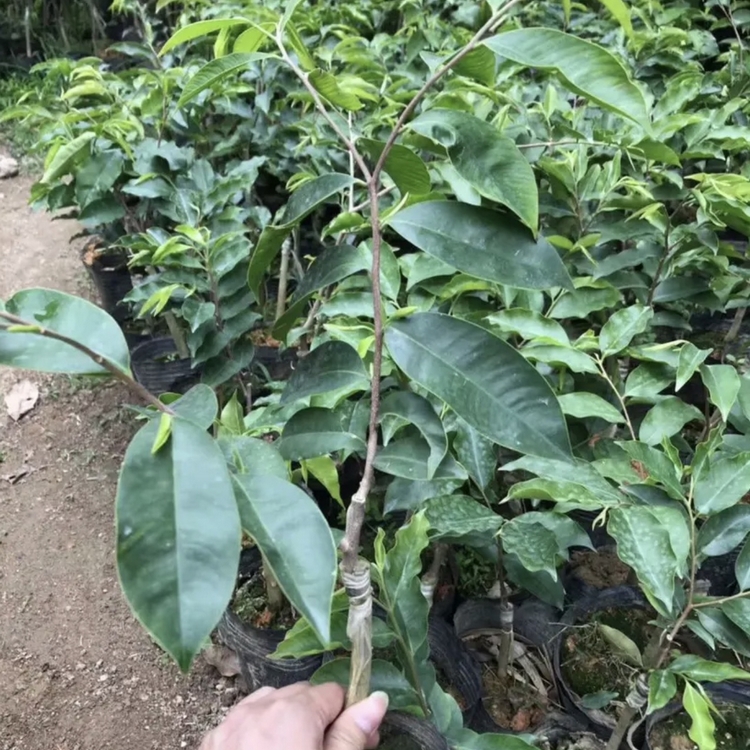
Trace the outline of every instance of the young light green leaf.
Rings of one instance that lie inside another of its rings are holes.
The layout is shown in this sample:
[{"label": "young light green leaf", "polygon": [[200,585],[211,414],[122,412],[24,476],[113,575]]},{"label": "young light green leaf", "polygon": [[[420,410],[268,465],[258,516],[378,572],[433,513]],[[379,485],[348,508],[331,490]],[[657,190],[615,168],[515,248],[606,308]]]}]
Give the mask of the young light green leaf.
[{"label": "young light green leaf", "polygon": [[479,194],[506,207],[516,215],[536,236],[539,222],[538,207],[538,189],[532,168],[513,140],[502,134],[498,128],[468,113],[452,109],[433,109],[424,113],[410,123],[409,128],[437,142],[446,148],[454,168]]},{"label": "young light green leaf", "polygon": [[675,385],[675,392],[679,391],[687,382],[711,353],[712,349],[699,350],[692,342],[687,342],[681,347],[679,355]]},{"label": "young light green leaf", "polygon": [[599,0],[614,17],[623,28],[625,34],[629,37],[633,37],[633,28],[629,9],[623,0]]},{"label": "young light green leaf", "polygon": [[674,697],[677,691],[677,683],[674,674],[667,670],[655,670],[649,677],[649,686],[648,713],[650,714],[666,706]]},{"label": "young light green leaf", "polygon": [[[387,155],[383,169],[392,179],[402,194],[422,195],[430,192],[431,186],[430,174],[425,164],[419,156],[408,147],[398,144],[394,144]],[[385,146],[385,142],[362,138],[358,142],[374,162],[379,159]]]},{"label": "young light green leaf", "polygon": [[215,85],[223,80],[248,68],[252,63],[270,57],[266,53],[234,53],[214,59],[205,65],[188,80],[178,102],[178,107],[183,107],[205,90]]},{"label": "young light green leaf", "polygon": [[476,278],[524,289],[547,289],[551,286],[571,288],[572,282],[556,250],[542,237],[535,239],[527,228],[511,217],[487,208],[449,201],[426,201],[409,206],[396,214],[388,222],[391,228],[418,248],[461,271]]},{"label": "young light green leaf", "polygon": [[676,577],[684,572],[690,547],[690,535],[684,515],[677,509],[664,506],[628,506],[611,509],[607,530],[616,539],[618,556],[636,572],[646,594],[656,609],[666,617],[672,613]]},{"label": "young light green leaf", "polygon": [[578,392],[561,395],[558,399],[564,414],[578,418],[598,418],[613,423],[624,423],[624,418],[616,407],[597,394]]},{"label": "young light green leaf", "polygon": [[302,613],[323,643],[330,641],[331,602],[337,575],[336,547],[328,524],[314,500],[305,492],[292,483],[273,476],[260,476],[238,474],[233,476],[235,496],[243,528],[255,541],[284,593],[295,608]]},{"label": "young light green leaf", "polygon": [[91,143],[96,136],[94,130],[86,130],[74,139],[60,147],[49,162],[45,166],[45,171],[40,181],[43,185],[52,183],[70,172],[74,167],[91,149]]},{"label": "young light green leaf", "polygon": [[732,365],[701,365],[700,370],[701,376],[710,396],[712,402],[721,413],[722,419],[726,422],[729,414],[737,399],[741,384],[736,368]]},{"label": "young light green leaf", "polygon": [[707,702],[701,693],[692,686],[690,682],[685,682],[683,697],[683,706],[691,718],[692,723],[688,733],[690,738],[698,746],[698,750],[716,750],[715,729],[715,724]]},{"label": "young light green leaf", "polygon": [[577,37],[550,28],[526,28],[498,34],[483,43],[498,55],[528,67],[553,71],[559,75],[570,89],[596,103],[633,121],[646,131],[650,131],[650,115],[642,93],[632,81],[622,63],[613,55],[601,46]]},{"label": "young light green leaf", "polygon": [[563,328],[559,323],[531,310],[520,308],[513,308],[500,311],[487,316],[486,320],[493,326],[498,327],[501,331],[515,333],[525,340],[547,339],[567,348],[570,344],[568,336]]},{"label": "young light green leaf", "polygon": [[689,655],[678,656],[668,667],[669,672],[700,682],[706,682],[717,683],[729,680],[750,680],[750,673],[725,662],[717,662],[709,661],[695,655]]},{"label": "young light green leaf", "polygon": [[750,489],[750,453],[741,453],[731,456],[715,460],[697,481],[695,485],[694,495],[695,507],[701,515],[711,515],[729,508],[737,503]]},{"label": "young light green leaf", "polygon": [[155,456],[151,450],[159,430],[158,420],[152,420],[138,432],[127,449],[118,485],[116,505],[117,533],[117,565],[123,591],[137,618],[161,646],[171,654],[182,670],[186,671],[216,625],[229,602],[234,587],[239,557],[241,528],[229,474],[222,453],[206,431],[188,421],[174,417],[171,438]]},{"label": "young light green leaf", "polygon": [[634,305],[617,311],[609,317],[607,321],[602,327],[599,338],[599,344],[603,356],[607,357],[619,353],[627,347],[635,336],[647,331],[654,313],[652,308],[641,305]]},{"label": "young light green leaf", "polygon": [[427,460],[428,479],[431,479],[446,454],[448,447],[447,437],[441,421],[429,401],[415,393],[404,391],[394,391],[384,398],[380,408],[380,416],[391,415],[399,417],[414,425],[420,432],[429,447],[429,456]]},{"label": "young light green leaf", "polygon": [[369,388],[370,382],[363,362],[356,350],[346,343],[339,341],[331,341],[322,344],[311,351],[298,365],[289,380],[281,398],[281,403],[285,404],[314,395],[327,393],[346,388],[353,390],[365,390]]},{"label": "young light green leaf", "polygon": [[635,642],[628,636],[620,630],[598,622],[597,626],[600,634],[624,660],[634,666],[639,667],[643,667],[643,659],[639,649]]},{"label": "young light green leaf", "polygon": [[162,48],[160,52],[160,56],[165,54],[172,49],[189,41],[201,38],[225,28],[230,28],[241,25],[245,26],[250,24],[249,19],[239,18],[231,18],[227,19],[216,19],[201,21],[184,26],[176,31],[167,41]]},{"label": "young light green leaf", "polygon": [[360,110],[363,106],[357,96],[340,88],[334,75],[326,71],[316,68],[308,73],[308,80],[323,98],[331,104],[346,111],[353,112]]},{"label": "young light green leaf", "polygon": [[265,24],[260,24],[259,27],[252,27],[240,33],[234,43],[233,52],[238,53],[250,54],[258,51],[269,39],[268,34],[273,32],[275,24],[267,23]]},{"label": "young light green leaf", "polygon": [[[5,301],[5,311],[21,319],[34,330],[39,327],[59,334],[83,344],[97,356],[123,372],[129,373],[129,350],[123,334],[115,320],[99,307],[83,299],[62,292],[46,289],[25,289]],[[90,357],[67,343],[24,330],[16,333],[0,328],[0,364],[12,367],[47,372],[86,375],[100,375],[106,373],[105,369]]]},{"label": "young light green leaf", "polygon": [[330,456],[326,455],[304,460],[304,466],[325,488],[329,493],[343,508],[344,504],[341,495],[338,471],[335,463]]},{"label": "young light green leaf", "polygon": [[159,422],[159,427],[151,449],[152,454],[156,454],[166,443],[168,441],[171,434],[172,422],[171,415],[167,413],[162,413]]},{"label": "young light green leaf", "polygon": [[385,333],[389,353],[401,370],[429,391],[443,400],[458,414],[482,434],[496,442],[524,453],[566,460],[570,455],[570,446],[562,410],[546,380],[514,349],[484,329],[462,320],[435,313],[419,313],[391,324]]},{"label": "young light green leaf", "polygon": [[704,417],[701,411],[694,406],[684,402],[677,396],[665,398],[652,407],[643,419],[639,429],[639,439],[648,445],[654,446],[661,444],[664,439],[672,437],[681,431],[685,424],[692,421],[703,421]]}]

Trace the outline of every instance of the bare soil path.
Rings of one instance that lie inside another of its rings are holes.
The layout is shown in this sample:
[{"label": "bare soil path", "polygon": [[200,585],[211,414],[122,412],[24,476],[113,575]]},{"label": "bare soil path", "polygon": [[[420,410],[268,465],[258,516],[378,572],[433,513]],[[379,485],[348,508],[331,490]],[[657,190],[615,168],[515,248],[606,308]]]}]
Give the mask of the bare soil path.
[{"label": "bare soil path", "polygon": [[[172,750],[197,747],[205,729],[216,723],[234,697],[234,689],[205,664],[199,663],[189,677],[182,677],[134,620],[120,593],[114,562],[113,506],[119,462],[134,425],[125,408],[128,396],[116,386],[0,369],[0,750]],[[0,182],[0,300],[25,287],[42,286],[94,297],[78,255],[80,243],[69,243],[78,226],[30,211],[27,201],[32,179],[24,176]],[[35,409],[15,423],[6,415],[4,396],[14,384],[25,376],[39,386],[41,395]]]}]

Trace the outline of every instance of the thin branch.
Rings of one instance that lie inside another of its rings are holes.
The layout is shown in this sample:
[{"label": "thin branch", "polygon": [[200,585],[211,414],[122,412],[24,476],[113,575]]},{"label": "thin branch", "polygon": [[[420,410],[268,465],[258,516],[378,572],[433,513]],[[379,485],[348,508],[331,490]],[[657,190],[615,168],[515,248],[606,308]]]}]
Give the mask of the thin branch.
[{"label": "thin branch", "polygon": [[118,380],[123,383],[132,391],[149,404],[160,411],[170,414],[175,414],[168,406],[164,404],[133,378],[114,364],[93,350],[76,340],[52,330],[44,328],[35,323],[30,322],[7,312],[0,310],[0,318],[7,321],[12,326],[22,326],[28,329],[28,333],[59,341],[83,353]]},{"label": "thin branch", "polygon": [[626,407],[625,398],[620,392],[607,372],[602,359],[597,356],[596,360],[600,370],[600,374],[610,386],[620,404],[626,424],[630,433],[632,440],[637,440],[636,434],[631,420]]},{"label": "thin branch", "polygon": [[485,36],[495,30],[506,19],[508,12],[522,0],[508,0],[478,31],[466,46],[440,68],[435,71],[408,104],[399,117],[385,145],[372,174],[373,179],[377,180],[384,167],[386,159],[408,120],[424,97],[436,83],[440,80],[479,45]]},{"label": "thin branch", "polygon": [[692,609],[698,609],[708,607],[714,607],[721,606],[729,602],[750,597],[750,591],[745,591],[745,592],[722,598],[709,600],[702,602],[692,603]]}]

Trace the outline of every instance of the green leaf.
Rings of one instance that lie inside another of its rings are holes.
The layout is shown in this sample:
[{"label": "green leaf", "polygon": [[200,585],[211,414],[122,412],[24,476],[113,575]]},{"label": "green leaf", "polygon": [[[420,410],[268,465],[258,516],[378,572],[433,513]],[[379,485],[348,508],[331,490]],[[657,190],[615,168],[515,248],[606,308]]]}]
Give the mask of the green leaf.
[{"label": "green leaf", "polygon": [[[388,613],[388,623],[396,634],[401,664],[411,665],[415,676],[427,663],[429,648],[427,639],[429,606],[421,591],[419,576],[422,569],[421,555],[428,545],[429,524],[423,512],[417,512],[407,525],[396,531],[394,546],[386,553],[384,546],[382,529],[375,541],[375,563],[373,567],[375,582],[379,588],[379,598]],[[412,686],[418,689],[422,687],[411,680]]]},{"label": "green leaf", "polygon": [[528,571],[533,572],[545,571],[555,580],[557,580],[557,556],[558,544],[554,533],[538,522],[527,522],[522,514],[506,523],[501,530],[500,535],[504,549],[507,553],[514,554]]},{"label": "green leaf", "polygon": [[[23,320],[25,324],[57,333],[88,347],[94,354],[125,373],[129,373],[129,349],[117,322],[99,307],[83,299],[62,292],[45,289],[26,289],[15,294],[5,302],[5,311]],[[0,327],[0,364],[17,368],[47,372],[85,375],[102,374],[107,371],[87,355],[66,343],[34,333],[24,332],[12,333]],[[6,322],[0,317],[0,326]]]},{"label": "green leaf", "polygon": [[106,224],[110,224],[122,218],[126,215],[126,210],[117,200],[113,194],[108,194],[91,202],[80,211],[77,218],[80,223],[89,230]]},{"label": "green leaf", "polygon": [[76,165],[90,150],[90,145],[96,136],[94,130],[87,130],[71,141],[63,145],[57,150],[49,163],[45,165],[45,171],[40,181],[42,185],[47,185],[70,173]]},{"label": "green leaf", "polygon": [[179,416],[195,424],[205,430],[210,429],[216,419],[218,408],[218,402],[215,392],[205,384],[197,384],[178,399],[170,404],[170,408]]},{"label": "green leaf", "polygon": [[492,86],[495,80],[496,74],[496,60],[495,56],[489,49],[482,47],[477,47],[468,54],[454,66],[453,70],[456,74],[473,79],[487,86]]},{"label": "green leaf", "polygon": [[255,476],[264,475],[273,476],[283,479],[288,479],[289,473],[286,465],[275,444],[271,444],[259,438],[250,437],[246,435],[232,436],[225,435],[218,440],[218,444],[224,455],[228,465],[233,473],[248,474]]},{"label": "green leaf", "polygon": [[[399,144],[394,144],[391,148],[385,161],[383,169],[392,179],[402,194],[420,195],[429,193],[431,189],[431,181],[428,169],[420,157],[407,147]],[[379,159],[386,144],[384,142],[364,138],[357,141],[375,162]]]},{"label": "green leaf", "polygon": [[158,430],[151,450],[152,454],[156,454],[167,442],[171,434],[172,421],[171,416],[167,413],[162,413],[160,417]]},{"label": "green leaf", "polygon": [[744,633],[750,633],[750,599],[738,599],[729,601],[722,605],[721,609],[722,613]]},{"label": "green leaf", "polygon": [[116,505],[118,573],[123,591],[135,615],[153,637],[175,660],[183,671],[187,671],[229,603],[234,587],[239,558],[241,528],[231,482],[223,456],[208,432],[177,416],[172,422],[172,437],[162,450],[152,456],[151,449],[159,429],[158,421],[152,420],[137,433],[126,452],[118,485]]},{"label": "green leaf", "polygon": [[636,667],[643,667],[643,659],[639,649],[635,642],[628,636],[620,630],[606,625],[600,622],[596,625],[601,635],[625,661]]},{"label": "green leaf", "polygon": [[735,573],[739,588],[743,592],[750,589],[750,545],[746,543],[740,553],[735,563]]},{"label": "green leaf", "polygon": [[625,396],[629,398],[643,398],[652,399],[673,382],[674,378],[667,366],[657,363],[646,362],[639,365],[628,375],[625,385]]},{"label": "green leaf", "polygon": [[362,359],[354,348],[342,341],[332,341],[321,344],[300,361],[289,380],[281,398],[281,403],[285,404],[317,394],[322,394],[344,389],[359,390],[369,390],[370,381]]},{"label": "green leaf", "polygon": [[607,529],[617,542],[617,553],[621,560],[634,569],[647,596],[657,610],[666,617],[672,613],[676,576],[681,575],[684,571],[690,547],[690,535],[684,515],[675,508],[660,506],[632,506],[615,508],[610,511]]},{"label": "green leaf", "polygon": [[508,578],[518,586],[534,595],[542,601],[560,609],[564,606],[565,591],[559,578],[554,578],[546,571],[530,572],[525,568],[517,556],[505,553],[504,562]]},{"label": "green leaf", "polygon": [[188,80],[176,106],[182,107],[205,90],[210,88],[225,79],[248,68],[252,63],[270,57],[264,53],[235,53],[216,58],[205,65]]},{"label": "green leaf", "polygon": [[350,112],[354,112],[359,110],[364,106],[357,96],[340,88],[334,75],[326,71],[316,68],[308,73],[308,80],[324,99],[335,106]]},{"label": "green leaf", "polygon": [[258,51],[264,44],[270,41],[268,36],[264,31],[271,33],[274,31],[274,24],[268,23],[266,24],[259,24],[260,28],[256,27],[252,27],[239,34],[234,43],[233,50],[234,53],[241,53],[250,54]]},{"label": "green leaf", "polygon": [[451,542],[470,543],[465,537],[478,537],[484,543],[490,542],[505,520],[494,512],[470,497],[462,495],[445,495],[427,500],[424,509],[427,518],[430,524],[431,536],[437,539],[445,539]]},{"label": "green leaf", "polygon": [[557,319],[576,318],[587,318],[591,313],[616,306],[620,301],[622,296],[619,290],[611,286],[606,286],[599,288],[591,288],[583,287],[567,292],[557,299],[553,306],[549,309],[547,315],[551,318]]},{"label": "green leaf", "polygon": [[346,430],[339,415],[328,409],[313,407],[296,412],[285,424],[279,446],[279,451],[284,459],[290,461],[306,460],[342,450],[363,453],[366,447],[363,438]]},{"label": "green leaf", "polygon": [[628,37],[633,37],[633,29],[629,9],[623,0],[599,0],[614,17],[622,27]]},{"label": "green leaf", "polygon": [[679,355],[675,385],[675,392],[679,391],[687,382],[711,353],[712,349],[699,350],[692,342],[687,342],[681,347]]},{"label": "green leaf", "polygon": [[619,310],[610,316],[602,328],[599,337],[599,344],[603,356],[608,357],[623,351],[630,343],[635,336],[647,331],[654,313],[652,308],[639,305],[634,305],[627,308]]},{"label": "green leaf", "polygon": [[524,347],[520,352],[529,360],[543,362],[558,367],[566,367],[573,372],[595,374],[599,372],[596,362],[584,352],[566,346],[546,345],[533,345]]},{"label": "green leaf", "polygon": [[500,311],[487,316],[486,320],[493,326],[497,326],[501,331],[516,333],[523,339],[528,340],[545,339],[565,347],[570,347],[568,336],[562,326],[557,322],[548,318],[537,312],[521,308],[513,308]]},{"label": "green leaf", "polygon": [[248,271],[248,283],[256,298],[262,298],[261,287],[263,276],[278,253],[284,241],[301,221],[318,207],[348,187],[353,183],[353,178],[346,174],[332,173],[320,176],[305,183],[293,193],[285,209],[281,223],[264,228],[251,256]]},{"label": "green leaf", "polygon": [[420,432],[429,447],[429,456],[426,463],[427,467],[427,474],[426,479],[431,479],[446,454],[448,446],[447,438],[441,421],[429,401],[415,393],[403,391],[397,391],[387,395],[380,407],[380,416],[392,415],[401,418],[414,425]]},{"label": "green leaf", "polygon": [[409,124],[409,128],[439,143],[446,148],[454,168],[479,194],[508,208],[536,235],[539,223],[538,192],[536,181],[532,168],[513,140],[502,134],[498,128],[468,113],[450,109],[433,109],[424,113]]},{"label": "green leaf", "polygon": [[556,250],[542,237],[535,239],[527,228],[505,214],[485,208],[451,201],[427,201],[412,205],[400,211],[389,220],[389,225],[402,237],[420,249],[459,270],[474,277],[522,289],[547,289],[551,286],[571,288],[571,281]]},{"label": "green leaf", "polygon": [[643,470],[649,479],[661,484],[669,495],[678,500],[683,499],[683,491],[681,485],[681,474],[666,454],[662,451],[640,442],[632,441],[620,444],[632,459],[640,464],[639,474]]},{"label": "green leaf", "polygon": [[578,418],[585,418],[596,417],[615,424],[624,422],[624,418],[617,408],[600,396],[592,393],[577,392],[563,395],[558,398],[564,414]]},{"label": "green leaf", "polygon": [[[395,710],[414,709],[420,706],[417,694],[401,671],[390,662],[378,659],[373,659],[370,687],[370,692],[379,691],[385,692],[389,697],[389,706]],[[318,685],[333,682],[345,687],[349,686],[351,670],[351,658],[337,658],[325,664],[317,670],[310,680],[313,685]]]},{"label": "green leaf", "polygon": [[482,434],[495,442],[523,453],[565,459],[570,456],[570,445],[562,411],[547,381],[514,349],[484,329],[462,320],[435,313],[419,313],[391,324],[386,331],[386,341],[391,357],[407,375],[449,405],[454,411]]},{"label": "green leaf", "polygon": [[695,506],[699,513],[706,515],[714,514],[733,506],[746,494],[750,491],[750,452],[715,460],[697,481],[695,485],[694,496]]},{"label": "green leaf", "polygon": [[498,459],[496,449],[492,441],[485,437],[464,420],[457,417],[456,422],[456,432],[452,446],[457,459],[466,469],[472,479],[483,492],[488,487],[494,478],[498,463]]},{"label": "green leaf", "polygon": [[87,206],[90,202],[111,190],[118,178],[122,173],[125,160],[124,155],[118,151],[104,151],[85,161],[75,175],[75,186],[76,200],[81,207]]},{"label": "green leaf", "polygon": [[711,401],[721,413],[722,419],[726,422],[729,414],[737,399],[740,390],[741,382],[736,369],[733,365],[701,365],[700,371],[704,384],[708,390]]},{"label": "green leaf", "polygon": [[356,247],[349,245],[337,245],[325,249],[314,261],[307,270],[296,291],[295,299],[299,300],[313,293],[355,274],[370,269],[370,261],[363,245]]},{"label": "green leaf", "polygon": [[240,25],[249,25],[249,20],[242,18],[230,18],[228,19],[216,19],[201,21],[184,26],[176,31],[167,41],[162,48],[159,54],[163,55],[175,47],[190,41],[201,38],[218,31]]},{"label": "green leaf", "polygon": [[233,476],[235,494],[243,529],[254,539],[284,593],[295,608],[303,614],[323,643],[330,641],[331,602],[337,575],[336,549],[329,526],[314,500],[305,492],[290,482],[271,476],[259,476],[240,474]]},{"label": "green leaf", "polygon": [[335,462],[328,456],[321,456],[304,461],[304,467],[308,471],[321,483],[332,497],[344,508],[343,501],[341,497],[338,471]]},{"label": "green leaf", "polygon": [[706,660],[694,655],[683,655],[676,658],[668,667],[669,672],[700,682],[706,682],[717,683],[729,680],[750,680],[750,673],[725,662],[714,662]]},{"label": "green leaf", "polygon": [[677,683],[674,674],[666,670],[658,670],[651,673],[649,677],[648,715],[666,706],[674,697],[677,691]]},{"label": "green leaf", "polygon": [[688,733],[691,740],[698,746],[698,750],[715,750],[716,746],[715,733],[715,724],[710,712],[708,701],[687,681],[684,686],[683,699],[683,706],[691,718],[692,723]]},{"label": "green leaf", "polygon": [[734,505],[713,515],[700,527],[697,539],[697,550],[700,556],[714,557],[727,554],[741,544],[750,531],[750,506],[744,505]]},{"label": "green leaf", "polygon": [[414,436],[392,441],[379,449],[374,462],[375,468],[385,473],[411,480],[426,480],[433,479],[427,465],[430,458],[430,447],[422,437]]},{"label": "green leaf", "polygon": [[703,414],[695,406],[687,404],[676,396],[665,398],[652,407],[643,419],[639,429],[639,439],[648,445],[659,445],[665,438],[669,438],[681,431],[685,424],[694,420],[703,421]]},{"label": "green leaf", "polygon": [[601,46],[577,37],[550,28],[527,28],[502,33],[487,40],[483,43],[502,58],[506,58],[527,67],[555,72],[571,90],[605,108],[633,121],[646,131],[650,130],[650,115],[642,93],[632,81],[625,67],[617,58]]}]

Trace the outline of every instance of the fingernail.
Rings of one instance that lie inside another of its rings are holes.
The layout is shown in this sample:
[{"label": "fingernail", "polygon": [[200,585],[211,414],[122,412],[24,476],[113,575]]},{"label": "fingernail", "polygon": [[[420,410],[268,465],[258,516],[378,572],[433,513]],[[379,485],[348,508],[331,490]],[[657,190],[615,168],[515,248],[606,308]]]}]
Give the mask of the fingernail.
[{"label": "fingernail", "polygon": [[369,737],[380,725],[387,711],[389,703],[389,696],[384,692],[380,691],[376,691],[369,696],[366,700],[354,706],[350,709],[352,719],[362,732]]}]

